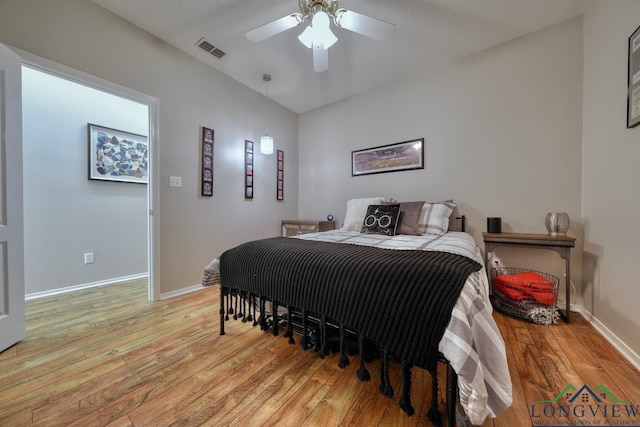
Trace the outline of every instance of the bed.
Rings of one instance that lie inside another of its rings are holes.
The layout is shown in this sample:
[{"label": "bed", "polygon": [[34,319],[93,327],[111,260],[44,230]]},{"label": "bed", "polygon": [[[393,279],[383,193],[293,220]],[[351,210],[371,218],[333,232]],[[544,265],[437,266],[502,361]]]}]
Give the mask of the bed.
[{"label": "bed", "polygon": [[[361,380],[369,380],[370,375],[365,366],[364,344],[375,344],[381,357],[380,392],[391,398],[394,394],[388,380],[388,359],[395,358],[401,361],[403,384],[399,405],[410,415],[414,412],[411,403],[411,369],[422,368],[431,372],[434,380],[429,417],[434,425],[442,424],[442,419],[437,410],[437,379],[435,363],[444,361],[448,369],[447,424],[454,425],[456,396],[462,409],[457,419],[472,424],[481,424],[487,416],[496,417],[511,404],[511,385],[503,341],[491,314],[486,273],[480,251],[472,237],[464,232],[447,231],[452,207],[450,203],[436,216],[439,206],[431,205],[431,213],[419,208],[419,226],[410,234],[375,232],[364,232],[361,226],[371,207],[383,201],[378,199],[355,199],[357,214],[354,219],[348,203],[344,225],[341,229],[286,238],[282,237],[249,242],[227,251],[208,265],[203,274],[203,285],[221,284],[220,334],[224,334],[224,323],[231,315],[278,334],[280,328],[293,344],[293,331],[302,334],[299,343],[305,349],[314,348],[322,358],[330,351],[328,333],[338,336],[341,368],[350,363],[344,338],[350,336],[360,354],[358,375]],[[384,207],[381,220],[370,221],[375,228],[385,224],[388,211]],[[437,227],[426,232],[435,223]]]}]

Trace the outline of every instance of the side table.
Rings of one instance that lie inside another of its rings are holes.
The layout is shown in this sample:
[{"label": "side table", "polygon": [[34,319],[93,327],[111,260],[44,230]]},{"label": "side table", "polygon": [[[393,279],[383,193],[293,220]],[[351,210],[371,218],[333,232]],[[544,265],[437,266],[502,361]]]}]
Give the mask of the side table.
[{"label": "side table", "polygon": [[490,268],[487,264],[488,257],[488,253],[493,251],[494,248],[501,246],[522,247],[527,248],[552,250],[559,254],[565,261],[565,273],[566,301],[564,317],[566,322],[570,324],[570,294],[571,296],[570,266],[571,248],[575,247],[575,238],[567,236],[552,236],[545,234],[505,233],[493,233],[483,232],[483,236],[485,247],[485,267]]},{"label": "side table", "polygon": [[309,233],[326,231],[335,229],[335,221],[303,220],[284,220],[281,222],[282,236],[286,237]]}]

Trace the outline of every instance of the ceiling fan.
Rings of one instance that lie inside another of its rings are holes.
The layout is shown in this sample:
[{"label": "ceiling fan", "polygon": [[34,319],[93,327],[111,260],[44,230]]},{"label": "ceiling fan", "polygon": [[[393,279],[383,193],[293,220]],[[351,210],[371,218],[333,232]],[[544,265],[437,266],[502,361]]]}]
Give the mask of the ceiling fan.
[{"label": "ceiling fan", "polygon": [[396,25],[346,9],[338,9],[338,0],[299,0],[300,13],[294,13],[258,27],[245,33],[246,38],[253,42],[259,42],[280,33],[302,24],[307,20],[311,23],[298,37],[301,43],[313,50],[313,59],[314,71],[321,72],[328,69],[328,48],[335,44],[337,38],[330,29],[330,17],[336,26],[358,33],[376,40],[383,41],[388,39],[394,34]]}]

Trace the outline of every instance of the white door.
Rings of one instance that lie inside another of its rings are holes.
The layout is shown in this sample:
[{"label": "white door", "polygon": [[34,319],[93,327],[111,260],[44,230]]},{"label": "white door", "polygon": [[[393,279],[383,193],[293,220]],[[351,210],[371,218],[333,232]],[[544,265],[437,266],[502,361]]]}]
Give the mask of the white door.
[{"label": "white door", "polygon": [[21,57],[0,43],[0,352],[21,340],[25,335],[24,249],[23,218],[22,135],[21,76]]}]

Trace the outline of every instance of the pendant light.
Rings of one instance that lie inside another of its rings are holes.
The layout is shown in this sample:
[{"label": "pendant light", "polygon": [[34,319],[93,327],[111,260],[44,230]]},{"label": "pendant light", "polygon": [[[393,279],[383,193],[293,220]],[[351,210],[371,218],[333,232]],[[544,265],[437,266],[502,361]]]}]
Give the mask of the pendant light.
[{"label": "pendant light", "polygon": [[269,155],[273,153],[273,138],[267,133],[268,127],[268,105],[269,101],[268,94],[268,82],[271,81],[271,75],[267,74],[263,74],[263,79],[265,82],[266,103],[265,112],[266,119],[265,130],[265,135],[261,137],[260,144],[260,150],[262,154]]}]

